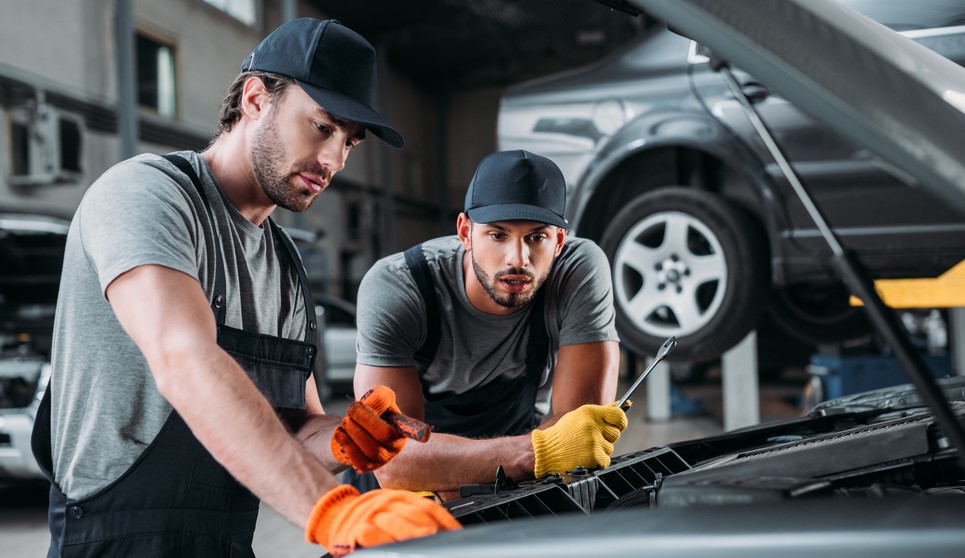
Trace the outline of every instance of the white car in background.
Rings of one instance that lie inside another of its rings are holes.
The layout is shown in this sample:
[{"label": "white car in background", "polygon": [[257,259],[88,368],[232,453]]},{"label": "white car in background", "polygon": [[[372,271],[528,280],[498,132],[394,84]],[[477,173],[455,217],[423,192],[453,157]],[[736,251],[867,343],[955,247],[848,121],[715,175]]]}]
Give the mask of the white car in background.
[{"label": "white car in background", "polygon": [[56,300],[69,221],[61,217],[0,210],[0,324],[0,479],[42,478],[42,474],[33,457],[30,447],[30,438],[36,411],[50,375],[49,360]]}]

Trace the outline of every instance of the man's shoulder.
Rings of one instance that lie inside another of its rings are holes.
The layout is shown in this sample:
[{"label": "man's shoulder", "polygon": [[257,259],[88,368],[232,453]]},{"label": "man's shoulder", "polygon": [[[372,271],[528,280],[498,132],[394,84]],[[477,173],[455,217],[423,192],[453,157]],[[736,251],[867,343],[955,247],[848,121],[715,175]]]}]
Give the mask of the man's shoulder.
[{"label": "man's shoulder", "polygon": [[[172,164],[157,154],[141,154],[115,164],[102,173],[90,186],[87,197],[95,197],[99,192],[108,196],[123,196],[127,193],[143,194],[146,190],[153,197],[161,197],[177,192],[181,188],[164,188],[165,185],[172,186],[189,184],[191,180]],[[197,171],[199,166],[197,160],[200,156],[186,152],[181,153]]]},{"label": "man's shoulder", "polygon": [[579,237],[568,237],[559,258],[560,263],[571,265],[585,265],[592,266],[607,265],[607,259],[604,252],[593,240]]},{"label": "man's shoulder", "polygon": [[457,235],[450,235],[431,239],[421,243],[422,250],[427,260],[436,262],[451,261],[458,256],[461,247],[461,243]]},{"label": "man's shoulder", "polygon": [[[453,235],[431,239],[414,246],[419,246],[429,266],[440,268],[448,265],[458,257],[461,244],[457,236]],[[371,268],[370,272],[397,274],[412,274],[405,260],[405,251],[401,251],[382,258]]]}]

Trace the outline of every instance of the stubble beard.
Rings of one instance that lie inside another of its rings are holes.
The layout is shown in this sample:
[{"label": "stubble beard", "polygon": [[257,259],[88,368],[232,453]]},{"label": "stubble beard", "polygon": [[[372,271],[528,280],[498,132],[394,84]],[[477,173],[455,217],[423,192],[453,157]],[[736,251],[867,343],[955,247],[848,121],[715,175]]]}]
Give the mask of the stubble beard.
[{"label": "stubble beard", "polygon": [[[538,278],[529,270],[514,268],[499,272],[492,279],[478,263],[472,251],[469,251],[473,269],[478,280],[492,300],[497,304],[505,308],[516,309],[524,307],[530,303],[548,276],[549,271]],[[527,293],[509,293],[504,296],[500,296],[495,289],[496,282],[506,275],[523,275],[528,277],[534,288]]]},{"label": "stubble beard", "polygon": [[263,124],[254,134],[250,153],[255,177],[265,194],[274,204],[294,212],[304,212],[311,207],[317,195],[304,188],[293,185],[293,179],[301,172],[308,171],[317,176],[328,176],[327,172],[320,167],[295,169],[295,172],[287,173],[282,170],[288,158],[288,153],[279,138],[275,113],[277,107],[273,105]]}]

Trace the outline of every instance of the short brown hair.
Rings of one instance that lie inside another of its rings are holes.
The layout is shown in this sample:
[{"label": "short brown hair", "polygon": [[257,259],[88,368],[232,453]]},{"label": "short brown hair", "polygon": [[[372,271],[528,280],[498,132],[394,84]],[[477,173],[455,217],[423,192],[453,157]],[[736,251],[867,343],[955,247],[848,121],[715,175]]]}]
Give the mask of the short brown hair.
[{"label": "short brown hair", "polygon": [[227,90],[220,110],[218,126],[215,134],[215,138],[219,137],[222,133],[230,131],[233,126],[241,117],[240,102],[244,84],[250,77],[256,77],[262,81],[273,99],[280,100],[285,94],[288,86],[293,84],[295,80],[283,75],[260,71],[248,71],[239,74]]}]

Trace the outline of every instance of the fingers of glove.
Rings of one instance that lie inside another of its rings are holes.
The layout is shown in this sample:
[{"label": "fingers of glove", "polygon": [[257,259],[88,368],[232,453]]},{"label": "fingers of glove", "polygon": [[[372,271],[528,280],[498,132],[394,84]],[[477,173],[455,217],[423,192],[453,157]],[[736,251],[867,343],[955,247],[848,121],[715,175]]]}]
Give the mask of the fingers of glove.
[{"label": "fingers of glove", "polygon": [[599,430],[600,434],[605,441],[610,443],[611,446],[618,441],[621,435],[622,430],[614,426],[608,425],[603,425]]},{"label": "fingers of glove", "polygon": [[364,494],[353,506],[350,519],[352,526],[351,538],[355,544],[367,547],[394,541],[430,535],[443,530],[460,529],[461,525],[441,506],[430,500],[411,492],[399,490],[376,490]]},{"label": "fingers of glove", "polygon": [[614,450],[614,444],[602,439],[596,439],[592,446],[587,446],[583,454],[583,462],[577,463],[588,468],[598,468],[607,467],[610,462],[610,457]]},{"label": "fingers of glove", "polygon": [[397,440],[403,436],[391,425],[380,418],[380,414],[359,402],[355,402],[350,406],[346,415],[342,422],[348,434],[353,435],[364,432],[368,435],[367,439],[373,440],[377,443],[383,445]]},{"label": "fingers of glove", "polygon": [[384,512],[376,514],[372,519],[377,523],[387,527],[385,521],[395,515],[403,517],[416,528],[425,528],[430,530],[424,534],[429,534],[439,531],[460,529],[461,525],[445,508],[430,499],[413,492],[402,490],[386,490],[388,499]]},{"label": "fingers of glove", "polygon": [[351,465],[360,472],[372,471],[388,462],[404,448],[406,439],[385,424],[387,430],[392,433],[385,439],[378,439],[372,436],[371,432],[350,417],[345,417],[342,422],[333,433],[332,442],[332,452],[339,461],[347,465]]},{"label": "fingers of glove", "polygon": [[625,411],[612,404],[603,406],[593,405],[587,405],[585,406],[598,422],[612,425],[622,431],[628,426],[628,420]]},{"label": "fingers of glove", "polygon": [[368,407],[378,416],[388,410],[396,412],[401,412],[396,404],[396,396],[393,390],[386,386],[380,385],[367,391],[358,401]]},{"label": "fingers of glove", "polygon": [[352,486],[343,484],[336,487],[322,496],[312,509],[306,524],[306,540],[311,543],[323,544],[331,553],[333,549],[333,535],[339,528],[342,519],[351,508],[353,504],[359,497],[359,491]]},{"label": "fingers of glove", "polygon": [[336,429],[332,439],[332,452],[336,459],[345,465],[349,465],[359,472],[368,472],[373,471],[390,461],[401,451],[405,443],[405,439],[400,439],[388,447],[371,445],[367,446],[365,451],[341,429]]},{"label": "fingers of glove", "polygon": [[628,425],[628,419],[624,409],[615,407],[613,408],[606,408],[606,422],[611,425],[615,426],[620,432],[624,431]]}]

